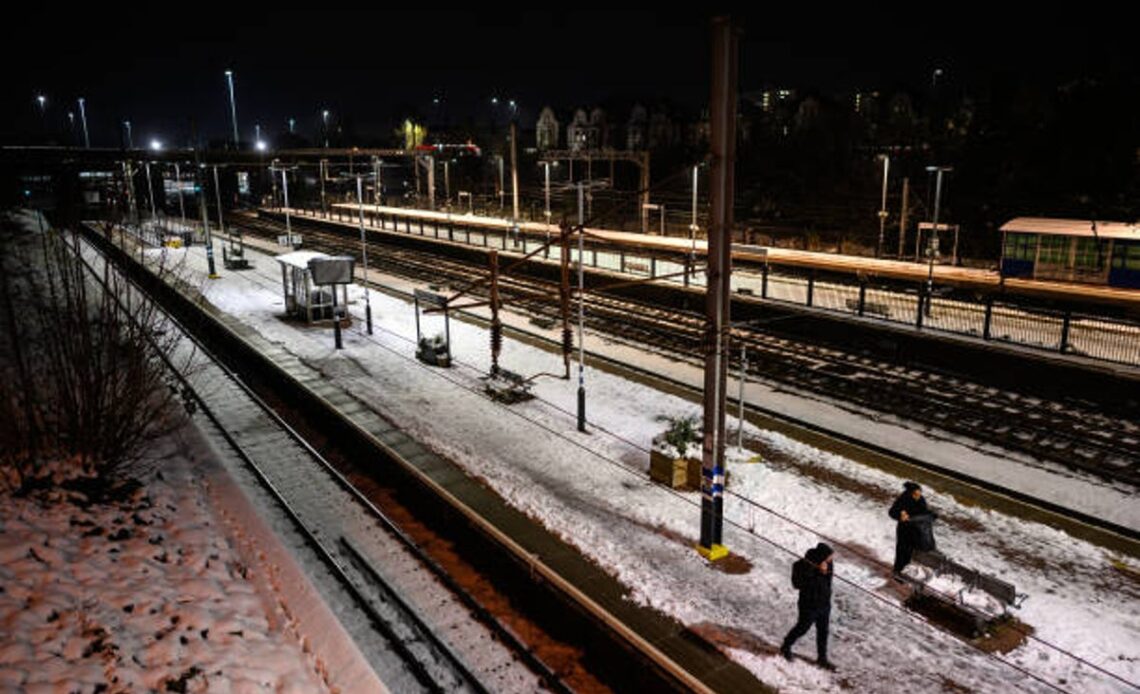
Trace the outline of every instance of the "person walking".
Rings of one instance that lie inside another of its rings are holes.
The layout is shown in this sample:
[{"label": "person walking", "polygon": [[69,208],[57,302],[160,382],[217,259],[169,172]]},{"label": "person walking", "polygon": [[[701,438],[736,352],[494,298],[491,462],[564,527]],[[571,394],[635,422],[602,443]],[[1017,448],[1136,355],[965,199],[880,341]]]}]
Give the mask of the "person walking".
[{"label": "person walking", "polygon": [[928,507],[920,485],[914,482],[909,481],[904,484],[904,490],[892,505],[888,513],[891,518],[897,521],[896,532],[896,550],[892,576],[897,580],[901,580],[901,572],[909,564],[916,549],[931,550],[935,549],[931,523],[935,517]]},{"label": "person walking", "polygon": [[792,575],[793,586],[799,590],[797,622],[784,638],[779,652],[788,660],[793,660],[792,645],[814,625],[816,629],[817,662],[820,667],[832,671],[837,668],[828,660],[827,653],[831,600],[834,552],[830,546],[822,542],[806,552],[804,557],[793,564]]}]

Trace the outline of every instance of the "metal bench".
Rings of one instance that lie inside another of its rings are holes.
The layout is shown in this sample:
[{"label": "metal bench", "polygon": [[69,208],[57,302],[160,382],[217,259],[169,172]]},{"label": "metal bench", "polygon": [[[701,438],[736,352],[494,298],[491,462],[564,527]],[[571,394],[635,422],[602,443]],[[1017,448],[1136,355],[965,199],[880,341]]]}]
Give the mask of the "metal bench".
[{"label": "metal bench", "polygon": [[938,551],[915,551],[912,558],[915,563],[931,569],[935,575],[949,574],[961,578],[965,585],[954,597],[940,592],[926,590],[926,585],[924,581],[903,575],[904,579],[912,586],[916,594],[938,601],[955,612],[973,623],[975,635],[981,634],[996,618],[970,605],[965,602],[965,593],[976,589],[984,592],[999,601],[1003,607],[1003,617],[1010,607],[1019,608],[1026,598],[1027,594],[1017,592],[1014,585],[1010,583],[955,562]]},{"label": "metal bench", "polygon": [[483,378],[486,392],[495,400],[507,404],[511,404],[531,399],[535,396],[530,392],[533,380],[525,378],[521,375],[500,367],[497,372]]}]

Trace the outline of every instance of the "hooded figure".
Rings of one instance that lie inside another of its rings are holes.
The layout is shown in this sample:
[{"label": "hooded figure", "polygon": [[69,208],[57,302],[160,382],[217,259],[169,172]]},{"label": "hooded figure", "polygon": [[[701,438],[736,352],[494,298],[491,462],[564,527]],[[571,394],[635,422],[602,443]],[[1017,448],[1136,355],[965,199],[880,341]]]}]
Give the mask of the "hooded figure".
[{"label": "hooded figure", "polygon": [[904,491],[895,501],[888,512],[890,517],[898,521],[896,531],[896,552],[893,570],[897,576],[910,562],[915,549],[930,550],[935,549],[932,526],[935,516],[928,508],[920,486],[916,483],[907,481],[904,485]]},{"label": "hooded figure", "polygon": [[836,669],[827,659],[827,645],[830,615],[834,552],[830,546],[822,542],[806,552],[804,558],[795,562],[792,571],[793,586],[799,590],[797,622],[784,639],[780,652],[788,661],[793,659],[791,648],[795,641],[806,633],[814,623],[816,630],[818,665],[830,670]]}]

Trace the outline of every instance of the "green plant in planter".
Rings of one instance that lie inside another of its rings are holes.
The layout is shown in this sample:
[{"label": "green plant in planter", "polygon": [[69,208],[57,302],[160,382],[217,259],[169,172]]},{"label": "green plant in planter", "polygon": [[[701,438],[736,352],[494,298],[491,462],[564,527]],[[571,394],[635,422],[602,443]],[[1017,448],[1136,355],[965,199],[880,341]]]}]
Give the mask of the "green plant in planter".
[{"label": "green plant in planter", "polygon": [[677,458],[685,458],[690,444],[701,442],[701,435],[697,427],[697,419],[694,415],[685,417],[661,417],[662,420],[668,422],[669,426],[664,435],[664,441],[675,449]]}]

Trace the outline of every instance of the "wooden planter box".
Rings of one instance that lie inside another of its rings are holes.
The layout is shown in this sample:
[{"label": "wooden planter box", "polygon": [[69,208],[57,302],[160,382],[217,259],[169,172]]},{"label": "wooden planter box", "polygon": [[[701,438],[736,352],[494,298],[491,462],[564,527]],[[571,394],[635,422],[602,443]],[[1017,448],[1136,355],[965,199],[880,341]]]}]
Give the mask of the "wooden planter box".
[{"label": "wooden planter box", "polygon": [[[650,475],[651,479],[675,489],[699,489],[701,462],[683,458],[676,458],[652,449],[650,456]],[[695,464],[696,486],[692,482],[692,472]]]}]

